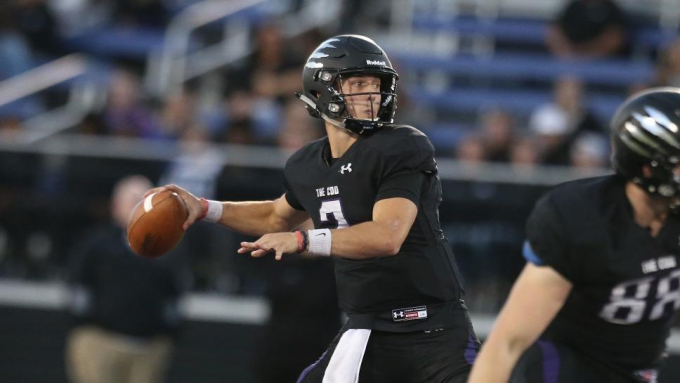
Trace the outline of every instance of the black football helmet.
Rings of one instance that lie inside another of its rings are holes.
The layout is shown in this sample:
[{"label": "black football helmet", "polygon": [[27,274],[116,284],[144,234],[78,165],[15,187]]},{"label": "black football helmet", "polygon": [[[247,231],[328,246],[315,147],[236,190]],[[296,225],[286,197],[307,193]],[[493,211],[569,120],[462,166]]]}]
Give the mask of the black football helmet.
[{"label": "black football helmet", "polygon": [[[680,161],[680,88],[665,87],[652,89],[634,95],[621,105],[612,119],[611,124],[613,152],[612,163],[617,173],[641,186],[650,195],[662,197],[673,197],[680,196],[680,178],[673,171]],[[643,165],[649,165],[652,176],[644,176]]]},{"label": "black football helmet", "polygon": [[[337,126],[343,127],[357,134],[363,134],[374,131],[384,124],[393,122],[397,98],[396,91],[398,76],[386,54],[375,42],[366,37],[358,35],[339,35],[326,40],[311,54],[307,61],[302,73],[303,91],[295,95],[305,103],[307,109],[311,116],[324,119]],[[356,93],[350,95],[373,94],[380,97],[380,107],[373,120],[354,118],[348,111],[345,98],[351,94],[342,94],[340,84],[344,79],[357,75],[374,75],[379,77],[381,81],[380,92]]]}]

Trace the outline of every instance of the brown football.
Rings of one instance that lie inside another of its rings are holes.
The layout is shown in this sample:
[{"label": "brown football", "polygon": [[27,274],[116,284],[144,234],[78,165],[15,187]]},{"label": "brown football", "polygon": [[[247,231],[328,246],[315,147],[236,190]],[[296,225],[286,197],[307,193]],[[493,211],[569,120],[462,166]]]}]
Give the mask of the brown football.
[{"label": "brown football", "polygon": [[174,192],[166,190],[148,196],[138,203],[132,211],[128,221],[127,232],[128,241],[131,248],[138,255],[150,258],[156,258],[165,254],[174,248],[180,241],[185,233],[182,227],[188,216],[188,211],[183,200]]}]

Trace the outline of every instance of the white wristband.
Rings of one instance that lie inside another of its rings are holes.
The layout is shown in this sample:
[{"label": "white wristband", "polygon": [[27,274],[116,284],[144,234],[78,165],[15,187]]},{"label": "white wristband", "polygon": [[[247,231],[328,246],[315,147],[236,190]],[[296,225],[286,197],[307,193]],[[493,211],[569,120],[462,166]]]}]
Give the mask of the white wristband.
[{"label": "white wristband", "polygon": [[331,256],[331,247],[332,243],[331,236],[331,231],[328,229],[317,229],[315,230],[308,230],[308,242],[309,240],[308,252],[315,255],[327,256]]},{"label": "white wristband", "polygon": [[223,211],[223,206],[221,202],[212,200],[207,200],[208,204],[208,209],[204,218],[205,221],[213,223],[217,222],[221,219]]}]

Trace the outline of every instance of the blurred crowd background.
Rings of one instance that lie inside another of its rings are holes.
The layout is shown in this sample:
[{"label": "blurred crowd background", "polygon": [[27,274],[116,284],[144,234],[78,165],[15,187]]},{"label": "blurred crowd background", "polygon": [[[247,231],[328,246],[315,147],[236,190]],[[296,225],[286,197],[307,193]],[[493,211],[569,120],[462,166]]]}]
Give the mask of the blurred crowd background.
[{"label": "blurred crowd background", "polygon": [[[608,121],[618,105],[631,93],[653,86],[680,86],[680,3],[676,0],[362,0],[8,0],[0,2],[0,280],[79,285],[89,278],[83,267],[84,248],[113,220],[111,202],[117,182],[130,175],[144,176],[154,184],[175,183],[209,199],[252,200],[275,198],[283,192],[281,168],[288,154],[324,133],[321,120],[311,119],[293,93],[301,88],[301,69],[308,55],[323,39],[339,33],[366,34],[383,47],[400,75],[397,122],[413,125],[427,133],[435,145],[445,192],[440,218],[467,280],[469,306],[474,314],[496,314],[523,262],[520,254],[525,220],[535,200],[552,185],[572,178],[609,173]],[[311,359],[337,328],[332,271],[327,263],[293,258],[280,263],[236,255],[237,243],[245,238],[209,225],[198,224],[172,255],[176,295],[195,294],[263,298],[272,310],[265,336],[278,341],[263,341],[253,358],[289,366],[286,350],[295,334],[285,337],[291,328],[309,326],[308,319],[288,320],[300,312],[321,313],[327,325],[319,326]],[[77,323],[87,322],[87,316],[70,306]]]}]

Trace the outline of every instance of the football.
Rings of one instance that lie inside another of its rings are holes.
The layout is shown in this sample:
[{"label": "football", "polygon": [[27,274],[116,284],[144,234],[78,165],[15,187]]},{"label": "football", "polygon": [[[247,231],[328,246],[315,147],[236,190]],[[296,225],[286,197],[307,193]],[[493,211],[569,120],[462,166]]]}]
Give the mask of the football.
[{"label": "football", "polygon": [[138,203],[131,212],[127,227],[127,236],[130,247],[135,253],[143,257],[154,258],[160,257],[174,248],[181,240],[184,234],[182,226],[188,216],[188,211],[184,202],[177,193],[168,190],[157,193],[151,194]]}]

